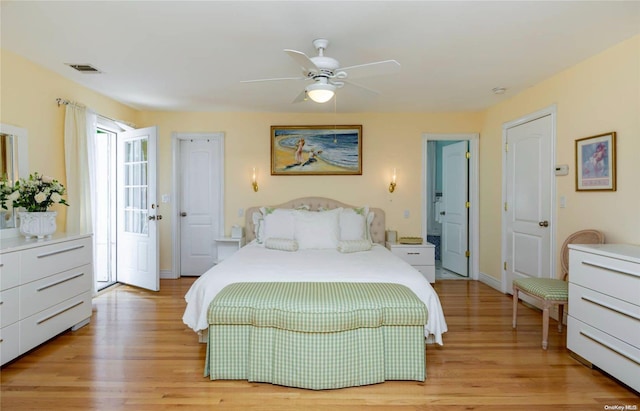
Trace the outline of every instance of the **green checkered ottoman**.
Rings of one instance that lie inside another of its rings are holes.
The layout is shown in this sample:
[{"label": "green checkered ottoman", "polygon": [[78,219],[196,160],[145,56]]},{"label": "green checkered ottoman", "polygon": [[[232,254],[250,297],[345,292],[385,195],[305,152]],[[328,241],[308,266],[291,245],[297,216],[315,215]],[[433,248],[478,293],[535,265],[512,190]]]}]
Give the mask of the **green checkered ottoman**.
[{"label": "green checkered ottoman", "polygon": [[410,380],[425,381],[425,363],[424,325],[427,321],[427,309],[420,299],[405,286],[385,283],[338,283],[278,282],[274,283],[235,283],[224,288],[210,304],[208,314],[209,325],[205,375],[213,379],[238,379],[311,389],[330,389],[379,383],[388,380]]}]

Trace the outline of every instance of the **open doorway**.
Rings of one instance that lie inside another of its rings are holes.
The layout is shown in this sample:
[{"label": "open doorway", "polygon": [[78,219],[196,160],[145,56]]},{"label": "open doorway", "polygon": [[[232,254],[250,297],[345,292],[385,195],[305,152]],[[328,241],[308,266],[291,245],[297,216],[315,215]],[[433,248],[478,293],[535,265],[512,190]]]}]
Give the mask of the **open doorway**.
[{"label": "open doorway", "polygon": [[423,238],[435,245],[436,279],[477,279],[479,267],[478,210],[478,134],[424,134],[423,139]]},{"label": "open doorway", "polygon": [[116,266],[116,166],[117,133],[103,126],[99,126],[96,131],[95,146],[96,152],[100,154],[95,156],[96,175],[95,204],[95,211],[96,215],[94,229],[95,265],[95,290],[99,291],[117,283]]},{"label": "open doorway", "polygon": [[93,171],[95,175],[95,185],[92,189],[95,282],[94,289],[99,291],[117,283],[123,283],[155,291],[159,290],[158,249],[159,247],[157,222],[162,218],[156,198],[156,184],[157,130],[155,126],[139,129],[124,129],[114,121],[100,118],[95,130],[93,164]]}]

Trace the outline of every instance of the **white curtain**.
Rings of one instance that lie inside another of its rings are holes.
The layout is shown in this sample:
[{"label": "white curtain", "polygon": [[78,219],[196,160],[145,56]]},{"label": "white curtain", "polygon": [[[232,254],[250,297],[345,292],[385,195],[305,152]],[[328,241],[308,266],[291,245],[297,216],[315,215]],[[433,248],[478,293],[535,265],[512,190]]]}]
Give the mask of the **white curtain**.
[{"label": "white curtain", "polygon": [[97,117],[94,112],[84,107],[74,104],[69,104],[66,106],[64,135],[65,141],[65,158],[67,189],[67,198],[70,205],[67,210],[67,216],[66,231],[72,233],[93,233],[93,214],[92,209],[94,202],[91,188],[95,186],[94,143]]},{"label": "white curtain", "polygon": [[[85,107],[75,104],[66,105],[64,133],[67,199],[69,206],[67,210],[66,229],[67,233],[93,233],[94,217],[93,209],[95,202],[94,198],[95,176],[95,141],[97,121],[96,113]],[[97,247],[93,246],[94,253]]]}]

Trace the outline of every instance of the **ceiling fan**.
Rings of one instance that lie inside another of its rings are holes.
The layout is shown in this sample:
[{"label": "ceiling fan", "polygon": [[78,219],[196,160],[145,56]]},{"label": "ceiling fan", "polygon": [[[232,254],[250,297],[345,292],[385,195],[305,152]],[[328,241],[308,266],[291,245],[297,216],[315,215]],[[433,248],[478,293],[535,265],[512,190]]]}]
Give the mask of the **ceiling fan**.
[{"label": "ceiling fan", "polygon": [[283,50],[301,67],[303,75],[299,77],[272,78],[242,81],[243,83],[290,80],[312,80],[311,84],[307,85],[293,102],[305,101],[307,97],[316,102],[321,103],[327,102],[334,96],[336,89],[348,84],[368,91],[377,94],[377,92],[352,82],[352,79],[393,73],[399,71],[400,65],[396,60],[387,60],[345,67],[341,67],[337,60],[323,54],[329,43],[328,39],[315,39],[313,44],[317,51],[318,56],[308,57],[304,52],[288,49]]}]

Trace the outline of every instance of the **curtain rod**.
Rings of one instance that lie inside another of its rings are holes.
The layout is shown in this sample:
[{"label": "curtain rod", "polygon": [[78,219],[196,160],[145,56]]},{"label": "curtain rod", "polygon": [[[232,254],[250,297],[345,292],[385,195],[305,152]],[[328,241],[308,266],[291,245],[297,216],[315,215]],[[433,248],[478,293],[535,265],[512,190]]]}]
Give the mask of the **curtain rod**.
[{"label": "curtain rod", "polygon": [[[56,102],[59,108],[62,105],[73,105],[71,106],[86,108],[86,106],[80,103],[61,98],[56,98]],[[134,124],[121,120],[114,119],[100,114],[96,115],[100,117],[107,120],[122,124],[129,126],[127,127],[135,128],[135,124]]]}]

